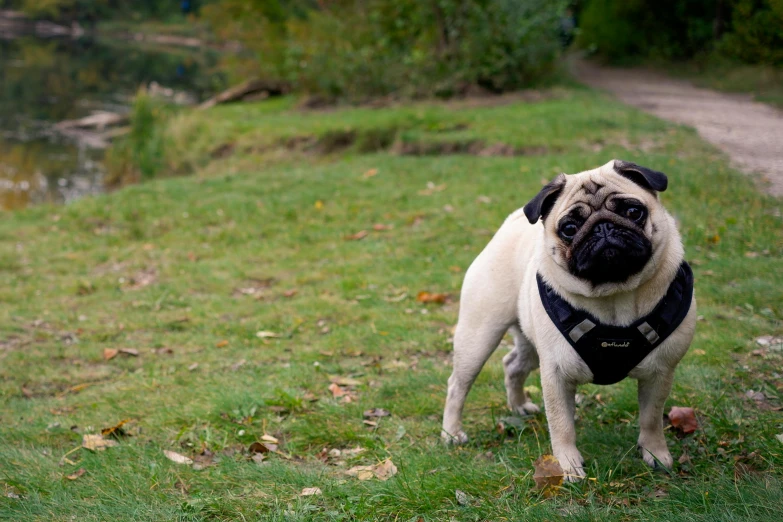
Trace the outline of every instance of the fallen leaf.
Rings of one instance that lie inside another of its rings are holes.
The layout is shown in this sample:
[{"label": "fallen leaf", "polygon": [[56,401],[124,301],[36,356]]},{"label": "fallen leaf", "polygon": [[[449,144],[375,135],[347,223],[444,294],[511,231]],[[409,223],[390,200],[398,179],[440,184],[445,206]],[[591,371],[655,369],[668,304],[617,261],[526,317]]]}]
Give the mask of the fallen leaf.
[{"label": "fallen leaf", "polygon": [[193,464],[193,460],[190,458],[175,452],[167,450],[162,451],[166,457],[170,460],[178,464],[188,465]]},{"label": "fallen leaf", "polygon": [[377,427],[378,423],[374,421],[367,420],[363,420],[363,424],[370,427]]},{"label": "fallen leaf", "polygon": [[83,468],[79,469],[73,473],[66,476],[67,480],[75,480],[77,479],[86,473],[86,470]]},{"label": "fallen leaf", "polygon": [[488,204],[490,204],[492,201],[493,200],[489,197],[484,195],[480,195],[477,197],[477,201],[481,203]]},{"label": "fallen leaf", "polygon": [[338,398],[344,396],[347,392],[347,390],[345,390],[337,384],[336,383],[332,383],[328,388],[330,392],[331,391],[334,398]]},{"label": "fallen leaf", "polygon": [[125,348],[121,348],[123,349],[119,349],[119,353],[136,357],[137,356],[139,355],[139,351],[135,349]]},{"label": "fallen leaf", "polygon": [[702,349],[696,349],[692,351],[695,355],[699,355],[701,356],[706,355],[706,351]]},{"label": "fallen leaf", "polygon": [[360,231],[354,234],[345,236],[344,239],[347,240],[360,240],[367,236],[369,231],[365,230],[360,230]]},{"label": "fallen leaf", "polygon": [[367,480],[372,479],[374,475],[372,469],[373,471],[373,466],[355,466],[346,471],[347,475],[356,477],[358,480],[363,481]]},{"label": "fallen leaf", "polygon": [[227,340],[222,340],[215,344],[217,348],[222,348],[227,346],[229,345],[229,341]]},{"label": "fallen leaf", "polygon": [[783,433],[779,433],[781,434],[776,434],[775,437],[779,442],[783,443]]},{"label": "fallen leaf", "polygon": [[660,488],[657,488],[648,495],[648,497],[653,498],[663,498],[668,497],[668,493],[664,490]]},{"label": "fallen leaf", "polygon": [[304,488],[300,494],[300,496],[307,496],[320,495],[322,494],[322,490],[320,488],[316,487],[311,487],[307,488]]},{"label": "fallen leaf", "polygon": [[291,290],[284,291],[283,294],[284,297],[289,298],[295,296],[298,292],[298,290],[296,289],[289,289]]},{"label": "fallen leaf", "polygon": [[371,479],[374,477],[382,481],[386,481],[397,473],[397,469],[390,459],[386,459],[386,460],[373,466],[355,466],[346,471],[349,476],[353,476],[363,481]]},{"label": "fallen leaf", "polygon": [[356,379],[348,377],[336,376],[330,377],[330,381],[335,384],[342,386],[358,386],[362,384],[362,382]]},{"label": "fallen leaf", "polygon": [[379,224],[374,224],[372,228],[376,231],[385,231],[394,229],[393,225],[390,225],[378,223]]},{"label": "fallen leaf", "polygon": [[552,455],[543,455],[534,462],[534,473],[533,477],[535,482],[535,489],[541,491],[551,491],[551,488],[556,488],[562,485],[564,477],[564,472],[557,459]]},{"label": "fallen leaf", "polygon": [[102,451],[109,447],[115,446],[118,444],[115,440],[105,439],[101,434],[84,434],[82,442],[82,447],[92,451]]},{"label": "fallen leaf", "polygon": [[277,453],[279,445],[269,442],[253,442],[248,449],[249,453],[254,454],[259,453],[263,454],[268,453]]},{"label": "fallen leaf", "polygon": [[445,303],[448,296],[448,294],[444,293],[431,293],[426,291],[422,291],[417,294],[416,301],[423,303],[438,303],[440,304]]},{"label": "fallen leaf", "polygon": [[257,338],[263,338],[261,339],[268,338],[278,338],[282,337],[282,335],[269,331],[260,331],[256,333]]},{"label": "fallen leaf", "polygon": [[382,481],[387,480],[396,474],[398,470],[396,466],[392,462],[390,458],[377,465],[373,467],[373,472],[378,479]]},{"label": "fallen leaf", "polygon": [[469,495],[464,492],[458,489],[456,490],[455,491],[455,496],[458,504],[464,506],[466,506],[470,504]]},{"label": "fallen leaf", "polygon": [[101,430],[101,436],[106,437],[114,435],[115,437],[125,435],[123,428],[123,426],[132,419],[124,419],[114,426],[109,428],[105,428]]},{"label": "fallen leaf", "polygon": [[262,441],[274,444],[278,444],[280,441],[276,438],[270,435],[266,434],[263,434],[261,438]]},{"label": "fallen leaf", "polygon": [[670,422],[673,427],[678,429],[685,434],[694,432],[698,427],[698,423],[695,414],[694,409],[689,407],[679,407],[673,406],[668,415]]},{"label": "fallen leaf", "polygon": [[367,410],[363,412],[363,416],[367,418],[378,417],[384,417],[391,416],[391,414],[388,410],[381,408],[375,408],[373,409]]},{"label": "fallen leaf", "polygon": [[363,177],[365,178],[369,178],[374,176],[377,175],[378,171],[378,169],[376,168],[372,168],[363,173]]},{"label": "fallen leaf", "polygon": [[110,360],[117,356],[119,352],[119,350],[110,348],[104,348],[103,351],[103,359],[106,361]]},{"label": "fallen leaf", "polygon": [[199,363],[191,363],[193,364],[189,365],[187,369],[190,371],[194,371],[195,370],[199,367]]}]

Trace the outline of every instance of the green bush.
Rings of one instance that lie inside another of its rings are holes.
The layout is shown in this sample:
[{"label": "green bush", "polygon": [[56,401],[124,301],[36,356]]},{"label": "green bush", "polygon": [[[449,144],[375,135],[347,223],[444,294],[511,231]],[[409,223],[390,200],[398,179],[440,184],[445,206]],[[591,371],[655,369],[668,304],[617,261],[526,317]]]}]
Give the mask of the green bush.
[{"label": "green bush", "polygon": [[558,53],[557,26],[565,5],[565,1],[531,0],[349,0],[284,2],[276,0],[221,0],[202,9],[202,13],[222,37],[240,40],[253,54],[252,59],[241,64],[241,75],[255,74],[272,82],[284,83],[297,91],[324,97],[356,100],[392,94],[407,96],[454,95],[478,86],[494,91],[504,91],[529,85],[541,80],[550,72]]},{"label": "green bush", "polygon": [[732,13],[732,31],[723,38],[718,47],[721,54],[749,63],[755,63],[775,65],[783,65],[783,0],[766,0],[761,2],[752,0],[736,0]]},{"label": "green bush", "polygon": [[670,59],[687,59],[699,55],[715,53],[749,63],[776,65],[783,64],[783,0],[586,0],[581,7],[579,45],[588,49],[613,62],[627,62],[637,58]]},{"label": "green bush", "polygon": [[138,182],[142,180],[150,179],[161,173],[165,166],[165,147],[162,122],[168,117],[168,110],[164,104],[151,96],[142,87],[135,97],[130,115],[130,125],[128,133],[117,141],[107,152],[106,162],[107,170],[107,185],[115,186]]}]

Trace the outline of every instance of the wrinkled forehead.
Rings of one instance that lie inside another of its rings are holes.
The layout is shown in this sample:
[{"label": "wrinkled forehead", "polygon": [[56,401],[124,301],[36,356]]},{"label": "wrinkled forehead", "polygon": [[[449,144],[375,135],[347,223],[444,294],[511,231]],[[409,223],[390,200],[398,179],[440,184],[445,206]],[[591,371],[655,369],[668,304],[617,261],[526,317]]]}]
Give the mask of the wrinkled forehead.
[{"label": "wrinkled forehead", "polygon": [[632,197],[643,203],[647,203],[649,198],[655,198],[652,194],[638,186],[632,181],[617,173],[610,164],[576,174],[566,176],[566,184],[560,200],[561,204],[558,209],[558,214],[566,211],[576,205],[588,207],[593,210],[600,210],[607,202],[615,197]]}]

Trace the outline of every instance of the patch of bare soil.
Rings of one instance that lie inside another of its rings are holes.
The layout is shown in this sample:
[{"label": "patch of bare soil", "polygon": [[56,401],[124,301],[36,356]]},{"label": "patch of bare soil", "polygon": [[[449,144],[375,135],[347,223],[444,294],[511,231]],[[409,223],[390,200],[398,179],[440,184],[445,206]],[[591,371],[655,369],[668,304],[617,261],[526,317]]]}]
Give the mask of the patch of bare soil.
[{"label": "patch of bare soil", "polygon": [[590,86],[608,91],[624,102],[669,121],[694,127],[705,140],[715,145],[728,154],[734,165],[744,172],[761,174],[766,183],[764,189],[774,196],[783,196],[783,112],[764,104],[753,101],[748,95],[727,94],[696,87],[685,81],[677,80],[647,70],[610,68],[584,61],[576,61],[572,68],[577,79]]}]

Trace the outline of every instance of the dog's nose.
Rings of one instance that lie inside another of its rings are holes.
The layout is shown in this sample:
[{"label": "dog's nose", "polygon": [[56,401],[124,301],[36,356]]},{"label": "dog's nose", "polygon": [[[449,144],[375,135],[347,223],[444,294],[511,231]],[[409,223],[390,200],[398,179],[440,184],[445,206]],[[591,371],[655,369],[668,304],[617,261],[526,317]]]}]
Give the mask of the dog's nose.
[{"label": "dog's nose", "polygon": [[602,222],[595,225],[594,229],[594,233],[602,237],[609,237],[612,233],[615,228],[614,224],[610,222]]}]

